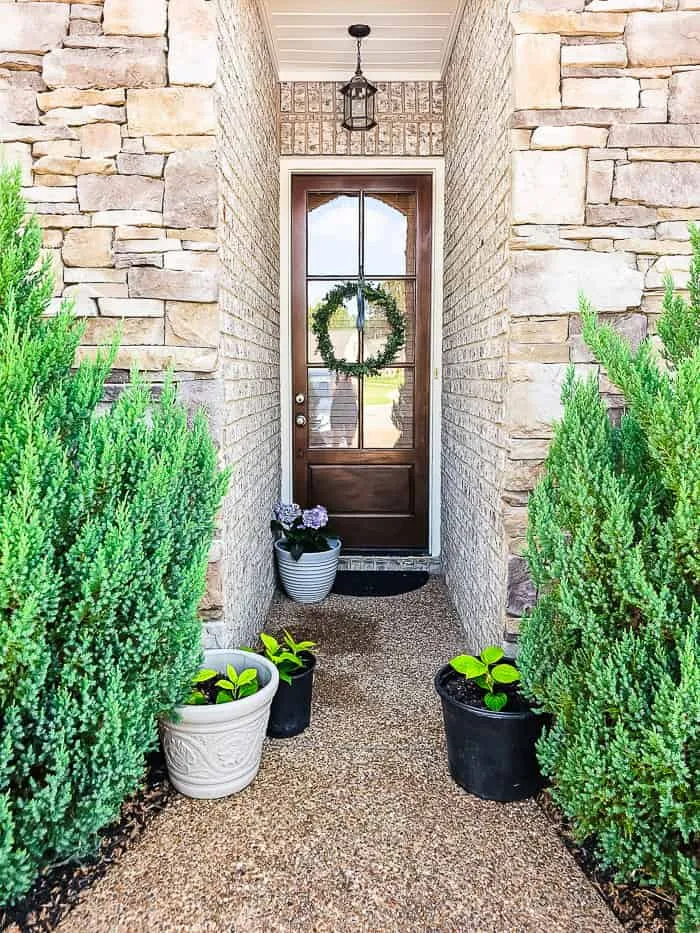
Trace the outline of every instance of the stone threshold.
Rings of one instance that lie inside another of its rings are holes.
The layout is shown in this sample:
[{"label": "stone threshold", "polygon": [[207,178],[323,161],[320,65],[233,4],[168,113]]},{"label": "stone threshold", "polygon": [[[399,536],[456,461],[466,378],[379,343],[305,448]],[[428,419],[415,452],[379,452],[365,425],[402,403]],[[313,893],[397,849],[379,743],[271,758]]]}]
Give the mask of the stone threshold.
[{"label": "stone threshold", "polygon": [[407,572],[414,571],[427,572],[432,575],[442,575],[441,559],[424,555],[373,555],[353,554],[351,555],[341,555],[339,563],[339,571],[380,571]]}]

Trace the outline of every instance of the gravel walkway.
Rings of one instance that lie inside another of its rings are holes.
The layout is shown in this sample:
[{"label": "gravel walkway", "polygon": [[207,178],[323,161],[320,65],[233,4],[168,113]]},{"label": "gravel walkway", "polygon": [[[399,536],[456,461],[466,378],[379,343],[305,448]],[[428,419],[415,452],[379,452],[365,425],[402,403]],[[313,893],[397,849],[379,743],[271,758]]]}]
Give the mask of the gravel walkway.
[{"label": "gravel walkway", "polygon": [[312,727],[295,740],[267,742],[260,774],[245,792],[222,801],[200,802],[180,798],[152,823],[139,843],[127,853],[58,928],[64,933],[101,931],[202,931],[364,931],[378,933],[414,931],[500,933],[606,933],[621,929],[534,802],[505,805],[481,801],[456,788],[447,773],[439,705],[431,687],[435,669],[463,646],[458,625],[441,581],[433,580],[420,591],[389,599],[331,598],[320,610],[280,600],[273,605],[267,627],[272,632],[287,624],[296,636],[313,637],[321,643]]}]

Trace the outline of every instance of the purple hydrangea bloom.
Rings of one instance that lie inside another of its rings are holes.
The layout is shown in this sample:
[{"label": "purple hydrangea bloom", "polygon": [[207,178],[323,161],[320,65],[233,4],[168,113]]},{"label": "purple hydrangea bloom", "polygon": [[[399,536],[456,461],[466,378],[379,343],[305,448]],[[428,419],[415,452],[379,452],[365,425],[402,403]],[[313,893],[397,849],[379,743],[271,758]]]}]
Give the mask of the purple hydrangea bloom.
[{"label": "purple hydrangea bloom", "polygon": [[290,504],[285,504],[280,502],[276,504],[273,511],[275,519],[282,524],[288,527],[292,525],[294,521],[302,515],[302,511],[299,505],[294,503]]},{"label": "purple hydrangea bloom", "polygon": [[312,509],[304,510],[302,514],[303,526],[310,529],[319,530],[328,524],[328,515],[327,510],[322,506],[318,505]]}]

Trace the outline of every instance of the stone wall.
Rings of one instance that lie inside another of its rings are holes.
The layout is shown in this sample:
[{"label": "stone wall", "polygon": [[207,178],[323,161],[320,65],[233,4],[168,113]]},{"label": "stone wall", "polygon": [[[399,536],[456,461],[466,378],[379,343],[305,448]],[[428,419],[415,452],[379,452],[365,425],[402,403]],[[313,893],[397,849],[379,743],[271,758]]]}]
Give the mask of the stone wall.
[{"label": "stone wall", "polygon": [[511,323],[508,362],[510,392],[508,412],[509,442],[504,501],[510,576],[507,611],[511,630],[533,597],[519,554],[524,543],[527,495],[539,473],[551,433],[551,420],[560,414],[559,394],[568,363],[573,362],[581,372],[595,372],[612,408],[621,404],[614,390],[582,344],[576,307],[579,288],[635,343],[654,330],[662,296],[663,276],[670,271],[679,287],[686,285],[690,251],[686,223],[700,217],[700,4],[690,0],[523,0],[512,18],[514,34],[513,198]]},{"label": "stone wall", "polygon": [[507,442],[506,417],[508,319],[509,147],[511,34],[507,0],[468,0],[446,76],[445,93],[446,206],[443,359],[443,566],[452,596],[465,625],[469,648],[476,649],[487,640],[500,642],[503,631],[503,608],[505,600],[505,556],[501,503]]},{"label": "stone wall", "polygon": [[[215,545],[204,606],[208,642],[246,636],[259,625],[273,579],[265,528],[277,474],[275,442],[277,367],[276,85],[253,0],[221,3],[221,47],[225,68],[217,91],[217,1],[209,0],[94,0],[85,3],[0,1],[0,137],[5,157],[21,163],[25,196],[39,218],[57,275],[55,306],[64,297],[75,297],[77,313],[88,320],[83,355],[91,355],[122,325],[122,345],[107,397],[114,397],[135,364],[157,384],[170,366],[188,403],[205,405],[224,459],[237,468],[223,516],[223,535]],[[262,506],[251,516],[253,477],[257,470]],[[217,225],[222,232],[221,315],[219,308]],[[220,164],[222,203],[218,205],[217,152]],[[257,429],[259,445],[250,443]]]},{"label": "stone wall", "polygon": [[280,86],[279,109],[281,155],[443,156],[444,87],[441,82],[409,81],[404,82],[379,82],[376,107],[378,126],[366,133],[351,133],[342,127],[343,111],[342,82],[283,82]]},{"label": "stone wall", "polygon": [[223,522],[225,626],[209,627],[211,641],[228,645],[233,634],[237,643],[249,643],[261,628],[274,587],[271,540],[268,530],[272,506],[279,496],[281,467],[279,353],[279,155],[277,135],[278,83],[255,0],[219,0],[220,98],[219,130],[220,196],[219,226],[222,270],[220,300],[222,319],[221,363],[224,397],[223,448],[227,462],[234,466],[233,490],[224,510]]}]

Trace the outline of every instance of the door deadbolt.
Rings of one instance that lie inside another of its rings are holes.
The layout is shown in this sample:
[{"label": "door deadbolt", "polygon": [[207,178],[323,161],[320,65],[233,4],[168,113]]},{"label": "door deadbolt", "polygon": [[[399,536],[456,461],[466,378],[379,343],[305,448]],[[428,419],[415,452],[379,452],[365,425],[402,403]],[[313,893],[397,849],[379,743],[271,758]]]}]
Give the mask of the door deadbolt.
[{"label": "door deadbolt", "polygon": [[298,393],[295,397],[295,402],[300,405],[304,403],[305,401],[305,395],[302,393]]},{"label": "door deadbolt", "polygon": [[298,414],[295,419],[296,425],[299,427],[304,427],[308,421],[305,416],[301,414]]}]

